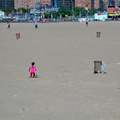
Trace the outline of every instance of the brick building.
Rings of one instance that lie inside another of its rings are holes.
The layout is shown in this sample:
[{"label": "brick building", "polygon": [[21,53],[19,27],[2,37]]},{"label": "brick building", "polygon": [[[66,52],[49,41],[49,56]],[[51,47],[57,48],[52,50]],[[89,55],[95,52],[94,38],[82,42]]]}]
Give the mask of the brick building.
[{"label": "brick building", "polygon": [[90,9],[95,8],[96,9],[104,7],[103,6],[103,0],[75,0],[75,7],[81,6],[82,7],[86,7]]},{"label": "brick building", "polygon": [[20,8],[34,8],[36,6],[40,7],[40,5],[45,4],[50,4],[50,0],[14,0],[14,7],[15,9]]},{"label": "brick building", "polygon": [[91,8],[91,0],[75,0],[75,7],[85,7],[85,6],[89,8]]},{"label": "brick building", "polygon": [[22,8],[27,8],[29,4],[29,0],[14,0],[14,7],[15,9]]}]

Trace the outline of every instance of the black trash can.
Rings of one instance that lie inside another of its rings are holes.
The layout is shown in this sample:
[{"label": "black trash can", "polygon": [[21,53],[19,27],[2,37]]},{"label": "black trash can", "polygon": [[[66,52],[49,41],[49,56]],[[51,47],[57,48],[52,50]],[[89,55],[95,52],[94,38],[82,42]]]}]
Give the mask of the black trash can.
[{"label": "black trash can", "polygon": [[96,74],[100,72],[101,64],[102,66],[102,61],[94,61],[94,74]]}]

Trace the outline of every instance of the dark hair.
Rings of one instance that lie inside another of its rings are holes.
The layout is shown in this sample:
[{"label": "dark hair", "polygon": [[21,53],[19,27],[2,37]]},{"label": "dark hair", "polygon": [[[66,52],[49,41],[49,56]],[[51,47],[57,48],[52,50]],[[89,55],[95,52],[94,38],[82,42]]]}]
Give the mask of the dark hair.
[{"label": "dark hair", "polygon": [[32,66],[36,63],[34,62],[30,63],[32,64]]}]

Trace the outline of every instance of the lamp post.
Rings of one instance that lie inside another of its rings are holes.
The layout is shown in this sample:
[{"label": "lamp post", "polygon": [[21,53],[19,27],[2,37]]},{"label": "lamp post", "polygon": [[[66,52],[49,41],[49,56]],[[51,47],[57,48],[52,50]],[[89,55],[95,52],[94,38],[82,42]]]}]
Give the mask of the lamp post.
[{"label": "lamp post", "polygon": [[28,5],[26,5],[27,9],[27,21],[28,19],[28,14],[29,10],[28,9]]},{"label": "lamp post", "polygon": [[[81,18],[81,12],[82,12],[80,8],[79,15],[80,20]],[[81,7],[81,4],[78,4],[78,7]]]},{"label": "lamp post", "polygon": [[85,9],[87,13],[86,14],[87,19],[88,17],[88,6],[86,6]]},{"label": "lamp post", "polygon": [[73,11],[73,0],[71,0],[72,10],[72,21],[74,21],[73,16],[74,18],[73,14],[74,16]]}]

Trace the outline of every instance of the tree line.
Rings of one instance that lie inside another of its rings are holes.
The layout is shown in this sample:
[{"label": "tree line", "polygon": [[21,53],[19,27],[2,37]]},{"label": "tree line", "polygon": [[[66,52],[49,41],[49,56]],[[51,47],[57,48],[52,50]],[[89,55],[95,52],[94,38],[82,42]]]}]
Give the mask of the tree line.
[{"label": "tree line", "polygon": [[[55,16],[58,17],[73,16],[73,15],[76,16],[82,16],[80,17],[90,15],[94,15],[94,13],[96,13],[98,11],[103,11],[100,9],[89,9],[87,10],[83,7],[74,7],[73,10],[70,10],[64,7],[60,7],[62,8],[59,8],[57,12],[46,13],[45,14],[46,17],[50,17],[51,15],[51,13]],[[6,9],[1,9],[1,11],[7,12],[11,12],[15,13],[20,12],[25,13],[29,13],[30,11],[30,9],[28,8],[20,8],[16,9],[12,8],[8,8]]]}]

